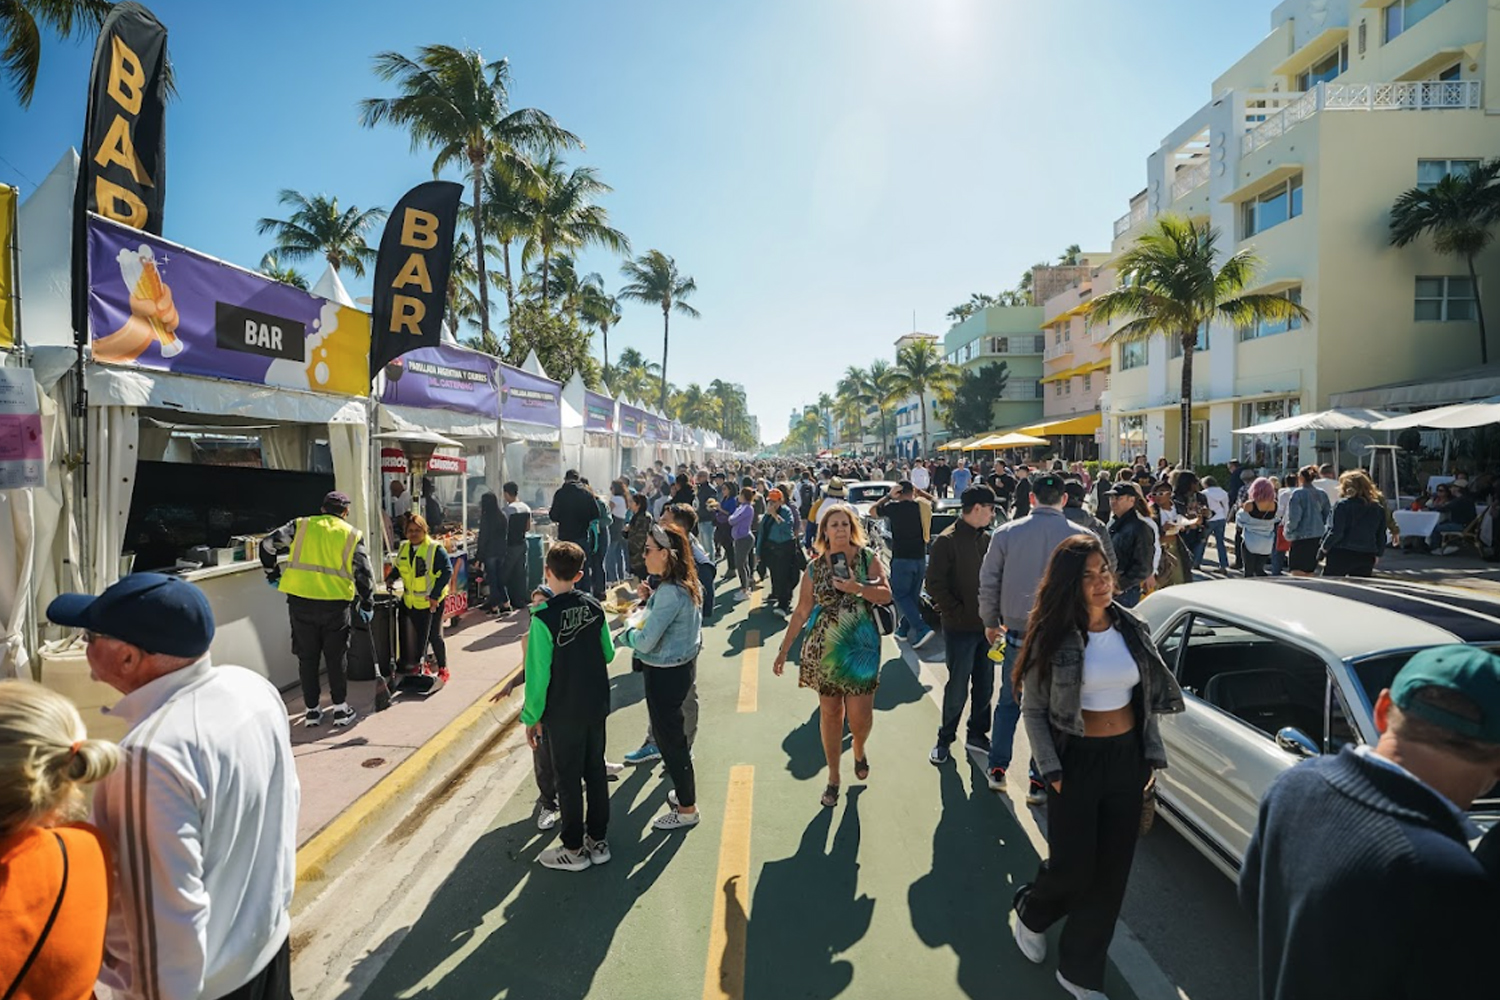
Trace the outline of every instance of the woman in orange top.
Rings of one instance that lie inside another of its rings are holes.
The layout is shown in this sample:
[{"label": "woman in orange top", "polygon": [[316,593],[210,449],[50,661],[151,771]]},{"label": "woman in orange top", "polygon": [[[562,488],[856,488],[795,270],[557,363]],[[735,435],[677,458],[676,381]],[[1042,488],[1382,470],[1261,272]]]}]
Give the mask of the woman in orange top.
[{"label": "woman in orange top", "polygon": [[79,713],[68,699],[28,680],[0,680],[0,927],[0,995],[20,1000],[88,1000],[92,995],[102,959],[112,871],[109,848],[98,829],[71,821],[84,814],[81,786],[101,780],[123,760],[120,749],[112,743],[88,739]]}]

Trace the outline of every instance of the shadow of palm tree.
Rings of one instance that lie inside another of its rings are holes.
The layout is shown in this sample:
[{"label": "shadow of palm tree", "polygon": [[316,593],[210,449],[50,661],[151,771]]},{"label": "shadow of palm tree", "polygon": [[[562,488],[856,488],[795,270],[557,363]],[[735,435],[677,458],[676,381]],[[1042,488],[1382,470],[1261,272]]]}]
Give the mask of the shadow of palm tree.
[{"label": "shadow of palm tree", "polygon": [[610,864],[578,874],[545,870],[534,862],[552,834],[538,834],[530,819],[496,828],[474,843],[365,993],[366,998],[400,997],[433,1000],[468,997],[546,998],[550,1000],[580,1000],[587,996],[618,928],[638,898],[655,883],[682,844],[683,836],[648,832],[649,819],[662,807],[658,795],[639,796],[650,775],[644,768],[632,772],[611,794],[611,800],[636,802],[626,813],[611,815],[610,840],[614,858]]},{"label": "shadow of palm tree", "polygon": [[746,928],[744,1000],[830,1000],[848,989],[854,977],[853,963],[837,957],[863,938],[871,925],[875,899],[858,893],[859,849],[861,834],[858,806],[861,787],[852,787],[846,793],[844,809],[830,849],[824,853],[835,809],[822,809],[808,825],[793,856],[765,864],[759,875]]}]

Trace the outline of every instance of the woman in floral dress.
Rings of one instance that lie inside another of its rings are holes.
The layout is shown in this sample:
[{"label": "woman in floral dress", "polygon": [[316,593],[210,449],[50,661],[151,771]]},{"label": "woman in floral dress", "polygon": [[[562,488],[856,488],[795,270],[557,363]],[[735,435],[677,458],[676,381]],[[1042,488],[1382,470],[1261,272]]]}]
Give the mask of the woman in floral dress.
[{"label": "woman in floral dress", "polygon": [[873,699],[879,678],[882,639],[873,621],[871,603],[888,604],[892,597],[880,558],[869,548],[854,508],[839,502],[822,510],[815,546],[816,557],[809,565],[801,582],[799,598],[772,669],[777,676],[782,675],[791,642],[812,619],[800,655],[799,685],[816,689],[820,697],[820,729],[828,767],[828,783],[820,801],[828,808],[835,805],[839,796],[843,730],[846,718],[850,729],[856,779],[866,780],[870,769],[866,746],[873,720]]}]

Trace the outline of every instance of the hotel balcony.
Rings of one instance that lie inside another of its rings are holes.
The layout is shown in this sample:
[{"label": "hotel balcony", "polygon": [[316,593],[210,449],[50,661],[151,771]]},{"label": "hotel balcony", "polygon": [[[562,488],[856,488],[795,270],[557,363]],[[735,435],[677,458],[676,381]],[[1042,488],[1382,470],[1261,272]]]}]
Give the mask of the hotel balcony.
[{"label": "hotel balcony", "polygon": [[1188,166],[1177,169],[1172,185],[1172,200],[1175,204],[1209,182],[1211,162],[1206,157]]},{"label": "hotel balcony", "polygon": [[1114,239],[1118,240],[1125,235],[1132,229],[1146,222],[1148,217],[1148,206],[1145,196],[1141,195],[1132,201],[1131,210],[1114,222]]},{"label": "hotel balcony", "polygon": [[1348,111],[1423,111],[1481,109],[1482,82],[1478,80],[1454,80],[1450,81],[1417,81],[1346,84],[1323,82],[1285,105],[1241,136],[1241,154],[1247,157],[1287,133],[1297,125],[1323,112]]},{"label": "hotel balcony", "polygon": [[1043,357],[1044,362],[1050,362],[1072,356],[1074,352],[1073,344],[1069,341],[1065,341],[1060,344],[1049,345],[1044,352]]}]

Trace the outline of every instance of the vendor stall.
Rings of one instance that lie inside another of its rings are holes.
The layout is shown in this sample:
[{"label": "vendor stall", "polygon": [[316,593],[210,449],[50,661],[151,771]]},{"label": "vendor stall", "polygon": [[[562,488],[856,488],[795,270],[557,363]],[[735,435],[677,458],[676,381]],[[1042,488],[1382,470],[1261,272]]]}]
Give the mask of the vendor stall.
[{"label": "vendor stall", "polygon": [[646,411],[622,401],[618,405],[618,434],[620,446],[620,469],[624,471],[649,466],[654,459],[646,438],[648,427],[654,428],[654,422]]},{"label": "vendor stall", "polygon": [[607,484],[620,474],[619,441],[616,431],[615,400],[586,388],[577,373],[563,388],[562,405],[563,465],[579,470],[595,489],[607,492]]},{"label": "vendor stall", "polygon": [[[212,656],[260,672],[282,687],[296,682],[283,596],[267,586],[255,550],[260,537],[296,517],[316,512],[325,493],[336,488],[352,497],[349,520],[369,536],[369,321],[365,314],[160,239],[98,218],[88,221],[90,359],[86,367],[87,418],[62,444],[64,456],[83,452],[87,464],[54,466],[64,478],[65,529],[53,536],[53,566],[77,557],[80,574],[40,573],[36,605],[43,608],[58,590],[79,587],[97,592],[131,571],[167,570],[194,582],[207,594],[218,624]],[[58,412],[70,412],[78,385],[55,358],[38,358],[39,380],[50,386]]]},{"label": "vendor stall", "polygon": [[548,508],[554,493],[562,485],[563,467],[561,447],[561,384],[543,376],[500,363],[500,431],[504,445],[505,479],[518,483],[521,499],[535,510]]}]

